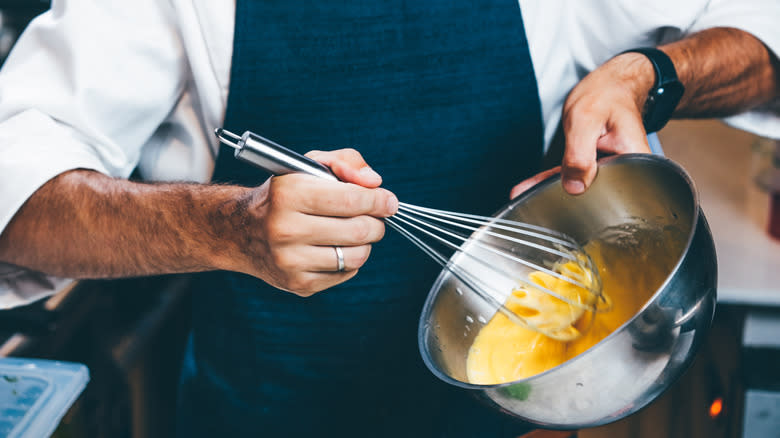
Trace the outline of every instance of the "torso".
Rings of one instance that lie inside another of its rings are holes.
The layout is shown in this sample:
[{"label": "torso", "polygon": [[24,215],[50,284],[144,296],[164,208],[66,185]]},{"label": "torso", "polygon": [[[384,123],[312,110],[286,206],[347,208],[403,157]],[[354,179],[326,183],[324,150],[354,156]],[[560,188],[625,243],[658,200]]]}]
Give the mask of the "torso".
[{"label": "torso", "polygon": [[[538,93],[516,0],[498,0],[479,2],[438,0],[423,2],[239,2],[231,84],[225,127],[236,132],[253,131],[297,151],[354,146],[383,177],[384,185],[406,203],[490,215],[506,201],[510,187],[536,170],[542,154],[542,130]],[[386,375],[402,372],[409,382],[435,379],[422,367],[416,347],[416,327],[421,305],[440,268],[401,237],[388,230],[385,239],[374,246],[370,260],[351,281],[306,299],[270,287],[259,280],[231,273],[212,273],[202,280],[194,298],[194,358],[201,372],[223,385],[226,393],[262,405],[272,399],[274,408],[307,400],[313,404],[328,391],[353,391]],[[255,186],[268,177],[224,153],[219,157],[214,179]]]}]

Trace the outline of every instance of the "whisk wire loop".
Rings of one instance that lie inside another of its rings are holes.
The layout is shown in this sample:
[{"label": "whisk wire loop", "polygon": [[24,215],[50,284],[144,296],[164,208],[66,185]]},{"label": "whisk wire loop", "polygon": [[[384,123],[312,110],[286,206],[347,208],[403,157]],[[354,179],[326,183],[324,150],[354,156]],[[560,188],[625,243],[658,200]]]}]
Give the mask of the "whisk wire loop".
[{"label": "whisk wire loop", "polygon": [[[390,218],[385,219],[386,223],[391,223],[398,232],[404,227],[387,219],[396,219],[406,225],[430,237],[436,241],[489,269],[507,278],[512,278],[527,287],[539,290],[570,305],[586,310],[593,310],[593,306],[585,303],[573,300],[543,286],[523,280],[518,274],[512,275],[494,265],[487,263],[481,258],[463,249],[462,245],[455,243],[435,233],[437,232],[470,244],[537,271],[543,272],[549,275],[571,283],[586,290],[591,290],[588,286],[574,279],[571,275],[567,276],[513,255],[477,240],[470,240],[469,237],[443,228],[401,212]],[[434,259],[448,261],[446,257],[434,248],[426,244],[428,251],[435,253]],[[493,233],[486,230],[481,230],[487,234],[513,241],[517,240],[499,233]],[[409,237],[409,233],[414,237],[413,241],[418,241],[419,237],[415,236],[404,228],[403,234]]]},{"label": "whisk wire loop", "polygon": [[[410,241],[435,261],[443,268],[448,270],[457,279],[465,286],[475,293],[489,304],[496,308],[517,324],[531,328],[532,330],[541,331],[542,329],[536,326],[522,317],[506,308],[503,304],[490,295],[485,292],[487,284],[470,274],[466,270],[455,264],[450,260],[434,249],[413,233],[394,221],[393,217],[384,219],[386,223]],[[475,283],[481,283],[482,287],[479,286]]]}]

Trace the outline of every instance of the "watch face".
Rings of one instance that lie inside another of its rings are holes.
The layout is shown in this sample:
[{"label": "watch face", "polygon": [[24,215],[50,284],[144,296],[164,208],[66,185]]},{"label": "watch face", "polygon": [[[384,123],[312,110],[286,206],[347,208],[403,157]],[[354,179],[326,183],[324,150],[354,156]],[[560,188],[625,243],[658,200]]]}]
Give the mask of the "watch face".
[{"label": "watch face", "polygon": [[668,119],[670,118],[674,110],[682,97],[684,90],[683,85],[678,81],[670,81],[660,86],[655,90],[654,111]]},{"label": "watch face", "polygon": [[684,88],[680,81],[669,81],[661,85],[652,92],[649,97],[644,120],[646,129],[648,133],[657,131],[661,129],[671,117],[684,92]]}]

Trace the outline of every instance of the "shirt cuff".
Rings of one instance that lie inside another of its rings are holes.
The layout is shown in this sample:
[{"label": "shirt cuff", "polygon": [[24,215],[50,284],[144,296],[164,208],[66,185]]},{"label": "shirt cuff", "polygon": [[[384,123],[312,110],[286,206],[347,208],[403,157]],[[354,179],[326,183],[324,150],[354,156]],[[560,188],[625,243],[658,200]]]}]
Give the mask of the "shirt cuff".
[{"label": "shirt cuff", "polygon": [[[68,127],[59,124],[49,117],[37,111],[28,110],[0,123],[0,234],[16,213],[34,192],[51,179],[64,172],[76,169],[89,169],[108,174],[107,170],[90,146],[78,140]],[[0,308],[5,309],[26,304],[59,291],[72,282],[72,280],[49,276],[22,268],[0,263]]]},{"label": "shirt cuff", "polygon": [[73,280],[50,276],[11,265],[0,263],[0,310],[3,310],[25,305],[51,295],[62,290],[75,281]]},{"label": "shirt cuff", "polygon": [[16,213],[31,195],[47,182],[63,172],[76,169],[89,169],[108,174],[107,170],[91,147],[76,138],[70,129],[57,123],[47,116],[31,109],[0,123],[0,233],[6,227]]}]

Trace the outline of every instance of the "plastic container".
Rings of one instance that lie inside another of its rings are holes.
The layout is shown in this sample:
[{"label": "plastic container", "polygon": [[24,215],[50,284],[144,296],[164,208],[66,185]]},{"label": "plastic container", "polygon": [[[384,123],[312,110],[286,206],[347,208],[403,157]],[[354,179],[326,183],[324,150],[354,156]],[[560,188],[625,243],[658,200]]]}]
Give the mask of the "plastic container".
[{"label": "plastic container", "polygon": [[51,436],[62,418],[83,390],[89,379],[89,373],[87,367],[81,364],[34,359],[12,358],[0,358],[0,437],[14,438],[31,437],[39,438]]}]

